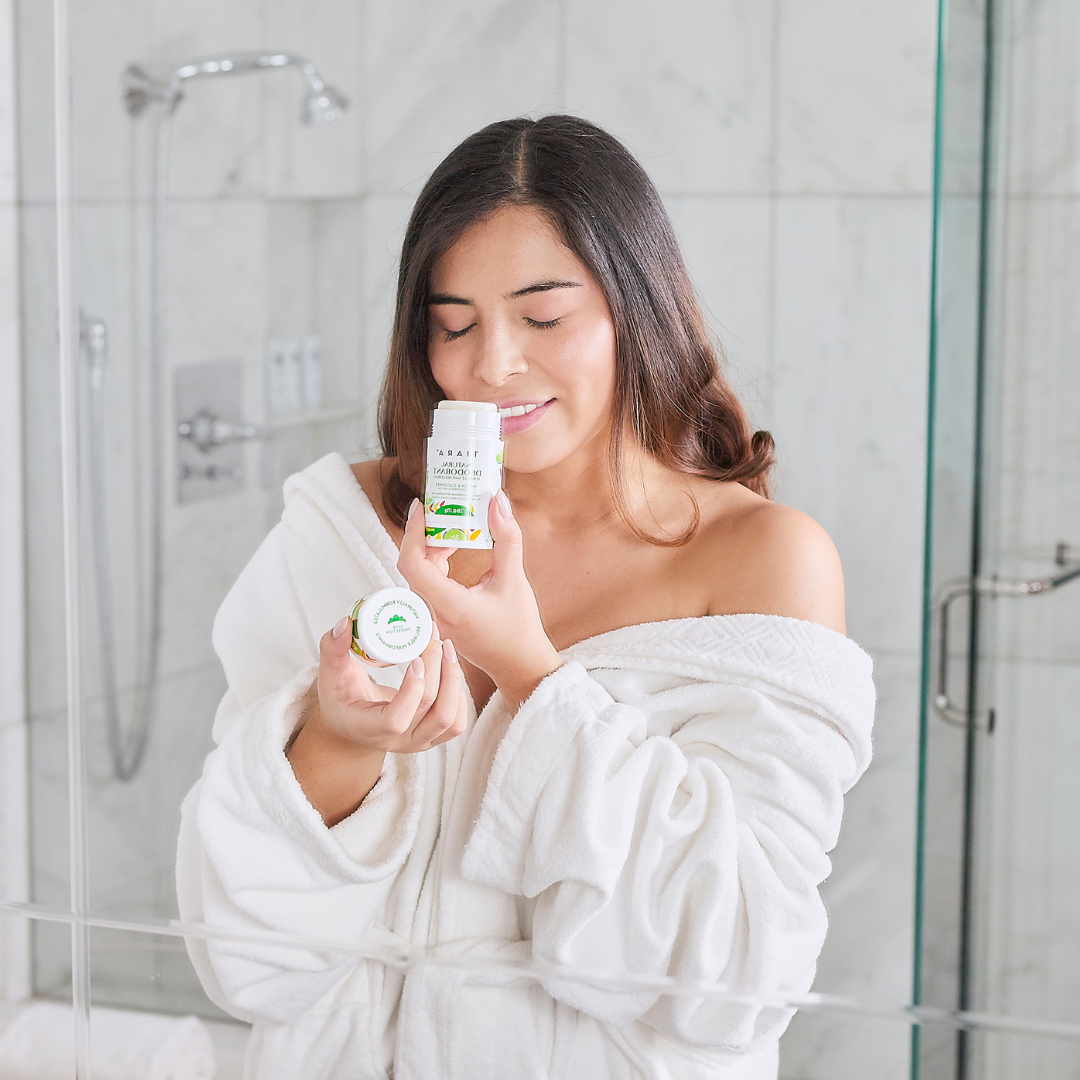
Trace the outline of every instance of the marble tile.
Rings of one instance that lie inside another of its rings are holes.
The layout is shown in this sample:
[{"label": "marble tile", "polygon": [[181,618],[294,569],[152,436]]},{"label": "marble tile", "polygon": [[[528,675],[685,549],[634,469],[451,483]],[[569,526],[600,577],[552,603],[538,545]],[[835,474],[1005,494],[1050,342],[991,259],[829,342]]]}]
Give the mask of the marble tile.
[{"label": "marble tile", "polygon": [[15,7],[14,0],[4,0],[0,5],[0,74],[0,121],[0,205],[13,203],[17,196],[17,149],[16,46]]},{"label": "marble tile", "polygon": [[53,54],[52,7],[29,0],[15,0],[15,47],[19,63],[15,66],[17,102],[17,160],[19,197],[27,201],[39,201],[53,198],[55,189],[54,145]]},{"label": "marble tile", "polygon": [[359,200],[336,200],[313,203],[311,225],[311,327],[322,339],[324,401],[328,404],[342,404],[365,400],[368,393],[364,339],[366,328],[363,300],[366,257],[366,221],[363,202]]},{"label": "marble tile", "polygon": [[[201,772],[203,762],[213,745],[209,734],[215,710],[225,690],[224,677],[217,660],[161,681],[158,710],[151,729],[145,761],[131,782],[120,783],[113,774],[101,704],[88,701],[86,712],[86,745],[87,795],[89,815],[91,903],[96,910],[120,916],[176,917],[174,865],[180,803]],[[125,717],[131,714],[130,694],[122,701]]]},{"label": "marble tile", "polygon": [[781,0],[777,73],[777,186],[781,192],[880,193],[928,193],[931,187],[937,4],[930,0],[896,4],[869,4],[853,0]]},{"label": "marble tile", "polygon": [[65,701],[65,665],[63,648],[56,638],[55,613],[64,611],[62,530],[56,320],[55,219],[50,206],[25,207],[21,214],[20,260],[23,321],[22,330],[24,415],[32,420],[25,429],[24,453],[28,468],[25,490],[26,584],[27,708],[34,713],[62,707]]},{"label": "marble tile", "polygon": [[[874,733],[874,758],[866,774],[847,797],[841,838],[832,855],[833,871],[821,889],[831,924],[813,988],[818,992],[848,996],[864,1002],[899,1005],[910,1000],[913,951],[916,790],[918,739],[919,662],[917,654],[875,654],[875,683],[879,694]],[[909,1027],[903,1022],[857,1020],[849,1015],[809,1014],[798,1016],[781,1042],[782,1075],[803,1080],[903,1080],[909,1075]]]},{"label": "marble tile", "polygon": [[766,192],[770,185],[772,36],[774,5],[746,0],[668,5],[659,19],[650,4],[628,5],[617,0],[567,0],[565,108],[599,123],[628,144],[663,193],[734,192]]},{"label": "marble tile", "polygon": [[[1080,729],[1077,724],[1077,703],[1080,698],[1080,654],[1078,650],[1070,660],[999,661],[995,667],[991,697],[997,715],[993,734],[981,739],[978,773],[978,883],[976,917],[980,955],[978,995],[989,1011],[1061,1021],[1075,1016],[1080,1005],[1080,924],[1075,901],[1080,881],[1080,793],[1074,780],[1080,767]],[[1063,1076],[1080,1066],[1080,1047],[1072,1045],[1053,1071],[1047,1062],[1023,1074],[1040,1077]],[[995,1080],[1017,1074],[1018,1058],[1011,1052],[986,1071]]]},{"label": "marble tile", "polygon": [[538,115],[558,108],[558,3],[554,0],[405,0],[396,4],[372,4],[367,9],[364,69],[366,113],[368,128],[368,188],[378,193],[407,189],[415,195],[424,179],[459,141],[490,122],[523,114]]},{"label": "marble tile", "polygon": [[782,199],[777,210],[776,353],[768,393],[770,420],[778,446],[778,498],[815,516],[833,536],[846,570],[849,633],[868,648],[913,650],[919,643],[925,455],[929,200],[823,199]]},{"label": "marble tile", "polygon": [[171,365],[237,355],[260,368],[266,329],[267,220],[265,204],[260,200],[175,201],[169,214],[168,333],[167,357]]},{"label": "marble tile", "polygon": [[754,420],[764,417],[763,391],[768,369],[769,326],[769,205],[766,197],[706,197],[670,195],[665,198],[689,272],[709,325],[723,349],[725,372]]},{"label": "marble tile", "polygon": [[71,1003],[71,929],[67,925],[34,920],[30,927],[32,942],[33,972],[33,986],[34,996],[67,1003]]},{"label": "marble tile", "polygon": [[[898,1065],[898,1048],[906,1049],[910,1039],[910,1026],[901,1015],[886,1019],[871,1019],[856,1013],[826,1007],[798,1013],[781,1039],[779,1080],[907,1080],[910,1074],[906,1061]],[[795,1041],[799,1043],[799,1054],[793,1054],[789,1049]]]},{"label": "marble tile", "polygon": [[[297,79],[291,71],[256,75],[196,78],[188,81],[184,99],[175,113],[172,133],[170,185],[174,197],[243,197],[262,193],[265,149],[262,122],[266,79]],[[260,0],[233,0],[225,4],[209,0],[196,0],[183,4],[156,0],[146,6],[150,30],[147,54],[142,58],[145,69],[155,77],[166,78],[179,65],[208,55],[258,49],[262,26]],[[149,126],[157,116],[149,109],[138,122]]]},{"label": "marble tile", "polygon": [[[93,1005],[176,1015],[195,1015],[211,1019],[217,1026],[224,1027],[231,1018],[208,999],[199,982],[180,938],[122,930],[103,930],[95,928],[89,934],[90,971]],[[221,1070],[221,1061],[215,1061],[214,1080],[229,1075]]]},{"label": "marble tile", "polygon": [[[1005,211],[1005,252],[998,308],[1000,315],[995,354],[993,403],[989,411],[991,499],[991,568],[1004,577],[1041,577],[1061,570],[1053,562],[1056,544],[1064,541],[1080,554],[1080,372],[1075,360],[1080,343],[1080,318],[1074,299],[1080,279],[1080,211],[1074,199],[1054,196],[1033,199],[1022,197],[1009,198]],[[1073,662],[1080,654],[1080,626],[1075,583],[1055,595],[1025,599],[1004,599],[995,603],[1001,655]]]},{"label": "marble tile", "polygon": [[265,207],[266,295],[265,335],[267,339],[304,335],[314,331],[312,306],[315,292],[313,275],[315,254],[313,250],[312,221],[314,206],[310,201],[269,201]]},{"label": "marble tile", "polygon": [[[28,725],[30,846],[30,897],[32,902],[69,911],[70,899],[70,874],[68,838],[67,706],[30,716]],[[35,973],[35,984],[40,981]]]},{"label": "marble tile", "polygon": [[404,195],[382,196],[372,195],[365,200],[365,259],[363,300],[365,388],[363,398],[372,404],[365,418],[364,428],[372,450],[376,448],[374,410],[387,358],[394,313],[397,276],[404,233],[412,207],[412,198]]},{"label": "marble tile", "polygon": [[18,1004],[28,998],[31,992],[30,950],[31,929],[29,920],[8,915],[0,916],[0,1035],[4,1031],[17,1012]]},{"label": "marble tile", "polygon": [[11,724],[23,724],[25,707],[25,651],[23,618],[24,582],[22,391],[18,231],[18,213],[14,206],[0,205],[0,504],[5,510],[0,527],[0,730]]},{"label": "marble tile", "polygon": [[265,48],[288,50],[313,62],[324,80],[348,98],[349,105],[343,117],[329,124],[313,127],[298,123],[304,83],[295,74],[265,79],[263,128],[266,160],[266,194],[273,196],[316,198],[358,196],[364,185],[365,109],[363,78],[363,4],[353,0],[310,0],[302,4],[292,0],[267,0],[263,8],[261,42]]},{"label": "marble tile", "polygon": [[[0,726],[0,775],[4,781],[0,789],[0,898],[22,902],[29,898],[27,738],[26,724],[20,723]],[[18,957],[9,957],[9,963],[16,963]],[[4,952],[4,946],[0,942],[0,953]],[[0,985],[0,999],[4,996]]]},{"label": "marble tile", "polygon": [[1008,164],[1008,186],[1013,193],[1063,194],[1080,192],[1080,72],[1075,61],[1080,47],[1080,9],[1069,0],[1021,0],[1010,7],[1007,99],[1004,103]]},{"label": "marble tile", "polygon": [[149,6],[140,0],[109,0],[93,3],[77,0],[68,5],[72,99],[72,147],[74,154],[76,194],[81,200],[121,199],[148,194],[153,131],[150,116],[156,117],[157,108],[151,108],[138,119],[130,118],[123,101],[122,74],[130,63],[145,64],[150,52],[148,44]]}]

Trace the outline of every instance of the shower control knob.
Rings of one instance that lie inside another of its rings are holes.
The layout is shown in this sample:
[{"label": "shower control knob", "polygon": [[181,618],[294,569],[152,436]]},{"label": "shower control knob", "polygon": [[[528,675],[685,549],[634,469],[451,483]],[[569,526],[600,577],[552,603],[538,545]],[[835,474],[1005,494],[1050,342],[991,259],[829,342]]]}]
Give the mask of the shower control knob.
[{"label": "shower control knob", "polygon": [[204,454],[229,443],[246,441],[268,437],[265,432],[257,426],[223,419],[206,409],[201,409],[189,419],[178,422],[177,432],[180,437],[193,443]]}]

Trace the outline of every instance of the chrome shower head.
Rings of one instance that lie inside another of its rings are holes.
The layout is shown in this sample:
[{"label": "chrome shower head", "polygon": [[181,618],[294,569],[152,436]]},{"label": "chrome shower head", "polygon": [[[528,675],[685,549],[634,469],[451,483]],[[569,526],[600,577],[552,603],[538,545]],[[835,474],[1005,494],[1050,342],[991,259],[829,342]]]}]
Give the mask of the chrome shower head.
[{"label": "chrome shower head", "polygon": [[300,121],[311,126],[316,126],[334,121],[340,117],[348,106],[348,100],[333,88],[328,86],[323,86],[322,90],[312,90],[305,97]]},{"label": "chrome shower head", "polygon": [[132,65],[125,70],[124,93],[127,110],[135,117],[153,100],[163,101],[168,110],[175,108],[183,96],[183,86],[188,79],[208,76],[235,75],[286,67],[297,67],[309,89],[303,101],[301,121],[309,125],[319,125],[338,119],[349,105],[346,98],[324,82],[313,64],[301,57],[285,53],[236,53],[205,58],[182,65],[174,71],[166,84],[152,79],[139,67]]}]

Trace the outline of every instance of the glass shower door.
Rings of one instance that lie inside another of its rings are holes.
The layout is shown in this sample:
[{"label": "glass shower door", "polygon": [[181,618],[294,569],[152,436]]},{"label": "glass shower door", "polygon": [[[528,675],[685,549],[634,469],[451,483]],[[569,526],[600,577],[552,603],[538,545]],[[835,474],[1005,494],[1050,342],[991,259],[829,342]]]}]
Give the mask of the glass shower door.
[{"label": "glass shower door", "polygon": [[[1071,0],[993,2],[950,13],[942,71],[935,391],[929,516],[920,912],[922,934],[916,990],[927,1004],[1073,1026],[1080,1018],[1080,539],[1080,318],[1076,303],[1080,275],[1080,10]],[[1034,1040],[1019,1034],[922,1034],[914,1058],[917,1075],[965,1080],[1080,1076],[1080,1039]]]}]

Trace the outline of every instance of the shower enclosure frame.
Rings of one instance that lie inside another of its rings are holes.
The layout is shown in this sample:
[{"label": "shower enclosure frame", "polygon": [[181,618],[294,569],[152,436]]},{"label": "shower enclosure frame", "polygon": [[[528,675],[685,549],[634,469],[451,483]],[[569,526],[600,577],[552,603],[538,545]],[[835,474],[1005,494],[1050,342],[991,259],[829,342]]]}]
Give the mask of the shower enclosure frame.
[{"label": "shower enclosure frame", "polygon": [[[1057,536],[1045,538],[1058,546],[1051,571],[1028,577],[1000,576],[993,535],[1000,510],[998,429],[1004,414],[1005,218],[1011,182],[1007,172],[1014,36],[1012,0],[979,0],[967,6],[940,0],[937,57],[926,485],[914,943],[912,1002],[964,1013],[984,1009],[992,975],[986,957],[986,895],[992,886],[987,823],[989,792],[984,764],[996,724],[997,625],[1010,613],[998,605],[1041,603],[1037,598],[1067,587],[1080,593],[1080,568]],[[912,1028],[911,1080],[974,1080],[975,1045],[971,1032],[960,1025],[952,1035]]]}]

